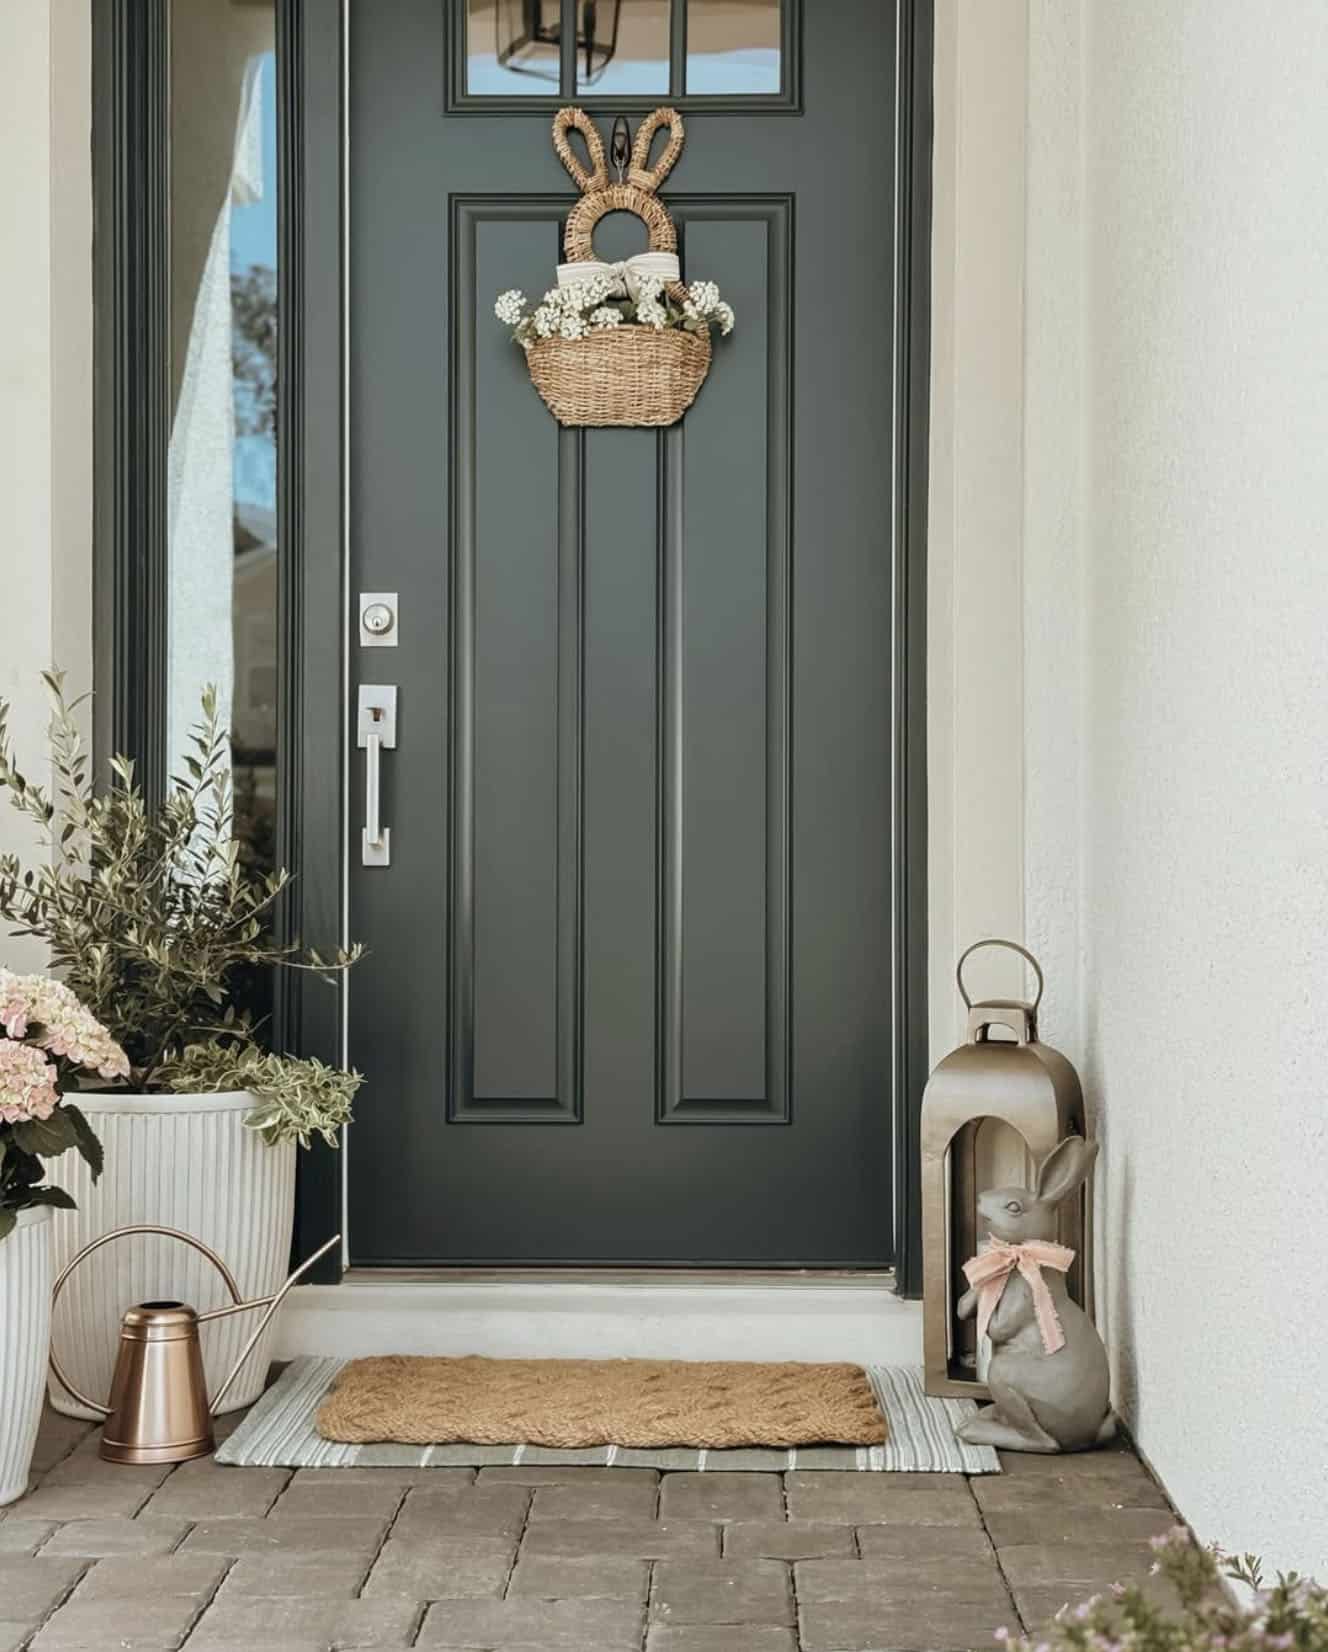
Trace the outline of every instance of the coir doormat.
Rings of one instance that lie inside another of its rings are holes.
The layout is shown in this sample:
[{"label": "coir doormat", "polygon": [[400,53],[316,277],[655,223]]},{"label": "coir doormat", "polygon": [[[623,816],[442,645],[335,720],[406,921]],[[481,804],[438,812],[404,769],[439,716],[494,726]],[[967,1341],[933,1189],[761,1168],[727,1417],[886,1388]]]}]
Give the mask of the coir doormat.
[{"label": "coir doormat", "polygon": [[578,1449],[615,1443],[638,1449],[788,1447],[823,1444],[884,1445],[887,1427],[865,1372],[852,1364],[706,1362],[634,1359],[520,1359],[390,1356],[354,1360],[339,1373],[317,1414],[316,1425],[322,1437],[342,1443],[500,1444],[519,1439],[543,1447]]},{"label": "coir doormat", "polygon": [[[861,1386],[843,1389],[849,1404],[832,1415],[852,1417],[856,1426],[875,1428],[876,1440],[858,1444],[640,1445],[617,1439],[589,1445],[543,1445],[530,1440],[328,1439],[316,1423],[322,1413],[334,1427],[345,1402],[358,1397],[358,1436],[392,1432],[383,1421],[368,1422],[369,1395],[376,1410],[397,1409],[397,1399],[383,1400],[380,1381],[390,1366],[399,1366],[414,1392],[419,1367],[468,1366],[472,1377],[515,1366],[616,1367],[626,1376],[632,1368],[675,1369],[689,1362],[548,1362],[408,1359],[359,1362],[307,1357],[295,1360],[220,1448],[217,1462],[237,1466],[337,1467],[409,1466],[582,1465],[782,1472],[791,1468],[984,1474],[1000,1469],[995,1451],[957,1441],[953,1429],[976,1410],[973,1402],[925,1396],[920,1370],[899,1367],[749,1366],[707,1367],[745,1373],[730,1392],[748,1397],[757,1391],[746,1375],[763,1372],[858,1372],[875,1404],[867,1409]],[[542,1402],[548,1415],[559,1372],[550,1369],[534,1386],[548,1386]],[[525,1435],[533,1431],[534,1410],[503,1425]],[[605,1436],[626,1427],[625,1415],[593,1431]],[[423,1433],[457,1433],[455,1418],[446,1429],[431,1421]],[[495,1427],[496,1401],[485,1401],[490,1428]],[[786,1410],[795,1388],[785,1385],[779,1409]],[[651,1398],[657,1427],[666,1405]],[[822,1387],[816,1404],[827,1407],[831,1395]],[[517,1388],[508,1387],[500,1403],[510,1405]],[[357,1364],[370,1377],[368,1388],[354,1372]],[[635,1396],[639,1415],[642,1384],[638,1377]],[[584,1410],[581,1400],[573,1397],[570,1410]],[[828,1425],[818,1421],[809,1431],[822,1432]],[[474,1431],[482,1431],[476,1409]],[[759,1431],[775,1426],[767,1418]]]}]

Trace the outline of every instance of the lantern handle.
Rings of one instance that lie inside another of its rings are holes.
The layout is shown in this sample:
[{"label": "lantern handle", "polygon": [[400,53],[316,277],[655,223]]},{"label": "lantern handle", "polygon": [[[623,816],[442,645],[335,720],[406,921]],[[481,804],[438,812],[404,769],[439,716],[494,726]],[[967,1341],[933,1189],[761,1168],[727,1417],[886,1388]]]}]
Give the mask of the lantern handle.
[{"label": "lantern handle", "polygon": [[1037,993],[1030,1008],[1035,1012],[1040,1004],[1044,989],[1044,977],[1038,961],[1031,952],[1021,945],[1010,940],[992,937],[980,940],[969,946],[960,957],[956,969],[956,983],[967,1009],[973,1009],[973,1001],[963,981],[963,966],[973,953],[985,947],[1004,947],[1018,954],[1031,966],[1037,981]]}]

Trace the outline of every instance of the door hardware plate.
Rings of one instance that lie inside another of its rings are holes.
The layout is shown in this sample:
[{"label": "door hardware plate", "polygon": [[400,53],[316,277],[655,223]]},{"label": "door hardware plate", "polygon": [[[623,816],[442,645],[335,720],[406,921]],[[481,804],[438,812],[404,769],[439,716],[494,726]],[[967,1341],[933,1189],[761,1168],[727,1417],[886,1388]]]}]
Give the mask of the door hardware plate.
[{"label": "door hardware plate", "polygon": [[383,826],[378,843],[370,843],[367,828],[361,828],[361,864],[367,867],[386,866],[390,865],[391,838],[391,829]]},{"label": "door hardware plate", "polygon": [[357,743],[358,749],[366,749],[371,731],[378,733],[384,750],[394,750],[397,743],[397,685],[363,685],[358,690]]},{"label": "door hardware plate", "polygon": [[398,594],[394,592],[360,592],[358,600],[359,645],[366,648],[398,647],[399,607]]}]

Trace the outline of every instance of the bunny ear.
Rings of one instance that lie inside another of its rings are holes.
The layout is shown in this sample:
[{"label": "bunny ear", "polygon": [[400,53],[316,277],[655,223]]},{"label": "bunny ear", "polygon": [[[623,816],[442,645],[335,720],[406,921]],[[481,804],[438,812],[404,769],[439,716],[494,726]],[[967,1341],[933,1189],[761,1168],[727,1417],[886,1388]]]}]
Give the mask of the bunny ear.
[{"label": "bunny ear", "polygon": [[1091,1170],[1099,1149],[1098,1141],[1070,1135],[1060,1142],[1046,1157],[1039,1169],[1036,1190],[1039,1202],[1056,1205],[1084,1181]]},{"label": "bunny ear", "polygon": [[[652,193],[661,186],[681,152],[684,140],[683,122],[677,111],[671,108],[661,107],[652,112],[638,128],[632,150],[629,182]],[[670,137],[653,169],[649,164],[651,146],[656,133],[664,126],[670,127]]]},{"label": "bunny ear", "polygon": [[[606,189],[608,182],[607,164],[600,134],[589,116],[580,108],[568,107],[558,111],[553,123],[553,144],[560,160],[578,187],[587,194]],[[584,139],[593,171],[587,172],[578,162],[571,148],[568,134],[571,129],[579,130]]]}]

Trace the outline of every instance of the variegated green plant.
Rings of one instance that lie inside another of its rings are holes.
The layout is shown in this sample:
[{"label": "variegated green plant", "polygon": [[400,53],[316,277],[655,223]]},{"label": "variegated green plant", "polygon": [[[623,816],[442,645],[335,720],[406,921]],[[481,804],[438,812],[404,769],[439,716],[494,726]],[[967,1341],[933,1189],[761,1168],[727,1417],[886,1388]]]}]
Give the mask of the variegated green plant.
[{"label": "variegated green plant", "polygon": [[[233,1061],[232,1077],[215,1088],[245,1089],[239,1075],[257,1059],[265,1061],[269,1088],[282,1096],[282,1117],[299,1117],[298,1135],[335,1134],[360,1079],[262,1051],[256,1028],[232,1000],[241,972],[256,967],[300,968],[329,983],[359,956],[358,948],[325,956],[274,936],[274,915],[289,880],[287,872],[257,873],[245,866],[232,831],[233,808],[228,741],[211,688],[202,697],[202,720],[191,734],[191,750],[159,805],[146,800],[130,759],[114,757],[107,786],[95,786],[75,714],[81,701],[66,701],[62,672],[43,674],[51,698],[49,786],[32,781],[15,762],[8,726],[8,705],[0,700],[0,789],[37,830],[40,848],[29,867],[12,854],[0,856],[0,916],[16,935],[37,937],[46,944],[52,966],[129,1055],[129,1085],[145,1091],[186,1089],[185,1051],[193,1044],[208,1044],[207,1071],[215,1078],[225,1055]],[[282,1062],[289,1068],[279,1084],[275,1075]]]},{"label": "variegated green plant", "polygon": [[335,1148],[339,1129],[351,1119],[352,1102],[363,1080],[359,1072],[334,1069],[317,1060],[275,1055],[255,1047],[240,1050],[217,1040],[187,1047],[179,1057],[163,1065],[158,1076],[172,1090],[193,1095],[243,1089],[256,1096],[258,1104],[246,1117],[246,1123],[258,1131],[271,1146],[294,1138],[307,1149],[315,1132]]}]

